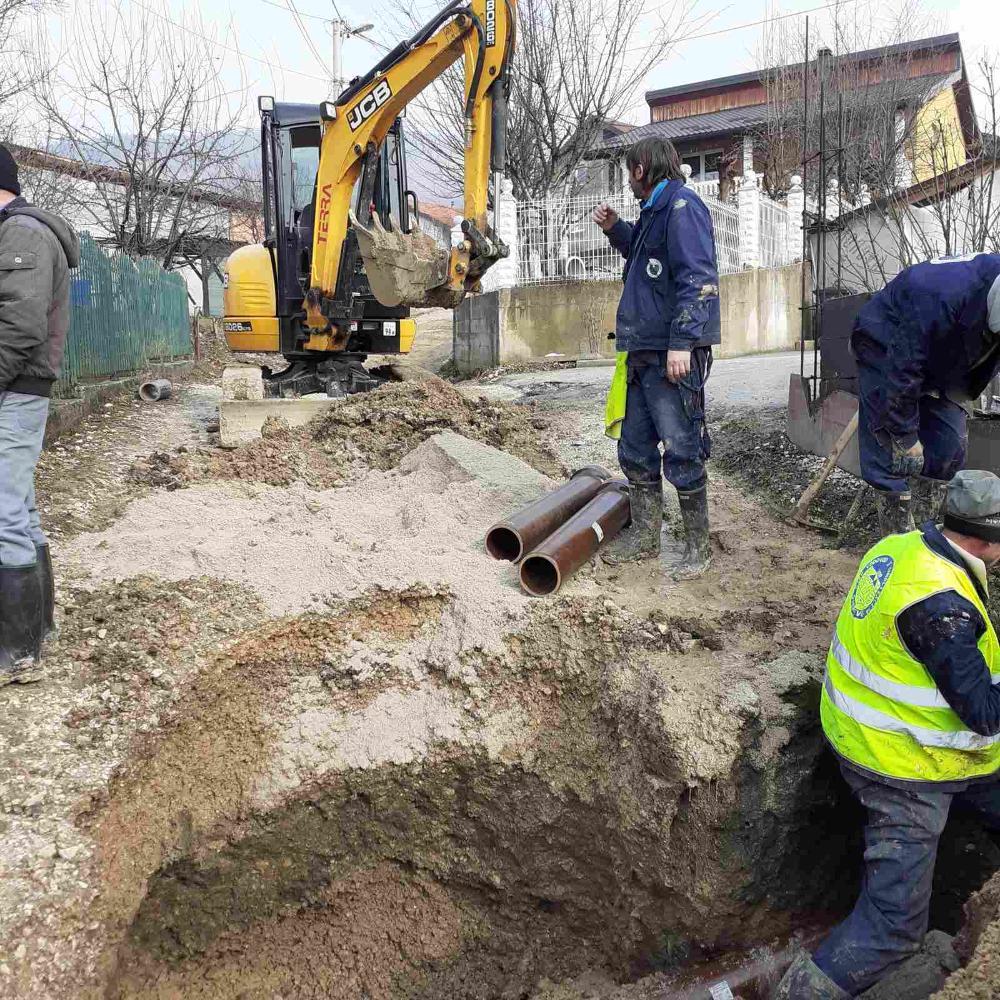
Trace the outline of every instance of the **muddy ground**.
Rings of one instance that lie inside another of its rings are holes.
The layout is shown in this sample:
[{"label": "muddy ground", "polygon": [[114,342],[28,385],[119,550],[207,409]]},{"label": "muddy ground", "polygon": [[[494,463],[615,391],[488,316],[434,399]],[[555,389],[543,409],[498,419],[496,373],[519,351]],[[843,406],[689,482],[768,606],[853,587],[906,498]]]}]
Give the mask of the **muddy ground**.
[{"label": "muddy ground", "polygon": [[[782,939],[792,930],[843,914],[856,888],[859,820],[823,748],[814,710],[829,631],[858,555],[774,516],[806,471],[788,454],[775,474],[774,413],[728,413],[714,423],[718,460],[712,484],[715,564],[705,579],[674,585],[655,567],[585,567],[554,600],[526,599],[510,567],[487,559],[481,544],[486,527],[511,509],[511,494],[439,462],[428,439],[449,428],[498,451],[489,458],[521,483],[594,462],[615,468],[595,397],[537,393],[528,405],[489,401],[439,383],[386,388],[299,434],[275,427],[262,443],[224,454],[213,447],[214,375],[197,374],[157,409],[120,401],[45,454],[38,486],[59,572],[59,637],[47,648],[45,683],[0,691],[0,994],[19,998],[456,997],[606,996],[632,980],[623,997],[661,994],[688,963]],[[1000,863],[990,845],[962,827],[944,844],[935,924],[957,931],[961,901]]]}]

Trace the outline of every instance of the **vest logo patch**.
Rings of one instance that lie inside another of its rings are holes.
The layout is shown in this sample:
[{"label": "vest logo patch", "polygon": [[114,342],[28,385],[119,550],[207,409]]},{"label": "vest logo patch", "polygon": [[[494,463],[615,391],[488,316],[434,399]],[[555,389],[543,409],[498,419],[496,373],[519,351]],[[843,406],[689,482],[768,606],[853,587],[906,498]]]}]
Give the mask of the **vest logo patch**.
[{"label": "vest logo patch", "polygon": [[650,258],[646,266],[646,274],[652,279],[659,278],[663,270],[663,266],[660,260],[654,258]]},{"label": "vest logo patch", "polygon": [[873,558],[863,567],[853,588],[850,596],[851,614],[857,619],[863,619],[872,611],[887,583],[894,566],[894,560],[889,555],[881,555]]}]

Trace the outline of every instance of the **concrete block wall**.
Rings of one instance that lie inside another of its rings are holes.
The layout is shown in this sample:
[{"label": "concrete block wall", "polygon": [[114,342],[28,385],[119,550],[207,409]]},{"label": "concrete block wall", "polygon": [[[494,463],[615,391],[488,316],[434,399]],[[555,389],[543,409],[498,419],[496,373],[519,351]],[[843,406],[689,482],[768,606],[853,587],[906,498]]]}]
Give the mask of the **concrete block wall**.
[{"label": "concrete block wall", "polygon": [[[570,358],[614,356],[614,343],[606,337],[615,327],[615,317],[622,286],[620,281],[568,281],[504,288],[468,298],[454,314],[454,360],[459,371],[467,373],[516,362],[541,360],[553,354]],[[716,356],[725,357],[794,348],[800,334],[802,274],[800,263],[781,268],[749,270],[721,277],[722,345]]]}]

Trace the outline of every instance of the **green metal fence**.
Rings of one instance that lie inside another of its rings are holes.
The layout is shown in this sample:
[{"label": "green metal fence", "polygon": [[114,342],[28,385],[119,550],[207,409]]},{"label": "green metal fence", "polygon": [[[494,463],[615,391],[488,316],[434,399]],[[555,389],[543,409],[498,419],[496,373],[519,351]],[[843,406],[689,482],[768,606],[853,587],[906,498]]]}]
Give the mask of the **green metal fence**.
[{"label": "green metal fence", "polygon": [[62,372],[56,391],[59,396],[73,396],[76,385],[140,371],[155,360],[166,360],[189,355],[193,352],[186,285],[180,274],[163,270],[155,260],[146,258],[136,261],[120,252],[109,256],[88,234],[81,234],[81,265],[71,275],[71,325]]}]

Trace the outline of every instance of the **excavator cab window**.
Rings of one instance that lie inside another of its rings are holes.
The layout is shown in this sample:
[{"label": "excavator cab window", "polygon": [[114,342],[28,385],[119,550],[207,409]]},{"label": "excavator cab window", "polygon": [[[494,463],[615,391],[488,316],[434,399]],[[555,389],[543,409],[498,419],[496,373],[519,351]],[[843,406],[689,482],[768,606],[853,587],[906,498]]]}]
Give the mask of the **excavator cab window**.
[{"label": "excavator cab window", "polygon": [[[322,133],[319,121],[294,121],[284,124],[267,115],[262,136],[266,217],[268,242],[276,247],[280,307],[283,315],[296,309],[310,282],[316,200],[316,189]],[[391,128],[379,152],[372,198],[374,208],[384,226],[409,231],[405,153],[402,123],[398,119]],[[362,180],[360,176],[354,187],[354,210],[363,219],[368,214],[359,203]]]}]

